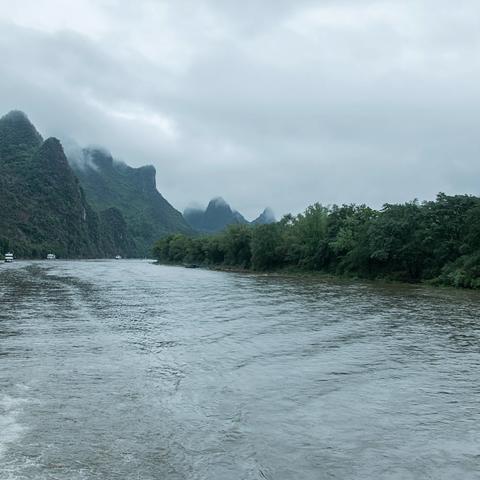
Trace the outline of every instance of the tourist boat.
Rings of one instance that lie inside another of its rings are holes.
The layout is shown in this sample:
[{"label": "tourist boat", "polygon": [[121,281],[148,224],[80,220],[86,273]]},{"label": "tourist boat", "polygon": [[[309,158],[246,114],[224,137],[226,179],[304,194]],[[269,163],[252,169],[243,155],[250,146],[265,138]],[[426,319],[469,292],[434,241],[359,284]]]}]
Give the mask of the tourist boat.
[{"label": "tourist boat", "polygon": [[5,262],[13,262],[14,258],[14,257],[13,253],[12,253],[8,252],[10,253],[5,253],[4,258],[5,258]]},{"label": "tourist boat", "polygon": [[119,260],[123,258],[119,255],[116,255],[115,258],[117,260]]},{"label": "tourist boat", "polygon": [[52,253],[48,253],[46,258],[48,259],[46,260],[54,260],[56,259],[56,255]]}]

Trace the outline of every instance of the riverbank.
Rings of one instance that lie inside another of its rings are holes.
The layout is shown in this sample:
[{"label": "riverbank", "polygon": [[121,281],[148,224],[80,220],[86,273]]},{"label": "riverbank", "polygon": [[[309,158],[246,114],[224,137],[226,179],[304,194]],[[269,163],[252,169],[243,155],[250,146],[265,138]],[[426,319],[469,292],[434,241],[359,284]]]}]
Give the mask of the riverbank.
[{"label": "riverbank", "polygon": [[356,275],[350,275],[346,274],[338,275],[327,272],[304,270],[292,268],[288,268],[260,271],[233,266],[223,265],[207,265],[197,264],[193,267],[182,263],[168,262],[161,262],[157,260],[152,262],[156,265],[172,266],[230,273],[247,274],[259,276],[284,278],[313,279],[336,282],[357,283],[368,283],[373,285],[406,286],[430,287],[436,289],[441,289],[457,291],[480,291],[478,289],[463,287],[457,287],[431,280],[429,281],[404,281],[392,278],[383,277],[371,278],[367,278]]},{"label": "riverbank", "polygon": [[256,271],[269,271],[287,268],[344,275],[368,279],[383,279],[416,283],[424,282],[476,289],[480,288],[480,198],[465,195],[453,196],[438,194],[436,201],[386,205],[380,211],[364,206],[349,205],[326,207],[316,203],[297,216],[287,215],[279,222],[266,225],[231,225],[221,232],[199,237],[189,237],[177,234],[163,237],[154,245],[153,255],[161,261],[242,267],[247,266]]}]

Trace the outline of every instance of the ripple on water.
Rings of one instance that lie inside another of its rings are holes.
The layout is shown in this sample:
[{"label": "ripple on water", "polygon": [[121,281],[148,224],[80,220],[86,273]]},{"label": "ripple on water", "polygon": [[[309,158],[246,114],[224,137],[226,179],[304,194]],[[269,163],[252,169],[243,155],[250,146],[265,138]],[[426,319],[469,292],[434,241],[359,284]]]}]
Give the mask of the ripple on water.
[{"label": "ripple on water", "polygon": [[410,286],[234,274],[158,266],[142,261],[18,262],[0,270],[0,447],[4,467],[0,479],[210,479],[261,479],[290,480],[398,478],[474,479],[480,470],[480,353],[479,294]]}]

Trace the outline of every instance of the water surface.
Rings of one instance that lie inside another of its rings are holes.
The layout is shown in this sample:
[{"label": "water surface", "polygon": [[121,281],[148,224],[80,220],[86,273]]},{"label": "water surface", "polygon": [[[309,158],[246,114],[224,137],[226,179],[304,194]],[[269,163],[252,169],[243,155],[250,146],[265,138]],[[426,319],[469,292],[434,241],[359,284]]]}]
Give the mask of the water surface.
[{"label": "water surface", "polygon": [[480,296],[474,292],[432,289],[422,287],[327,281],[313,278],[289,278],[215,272],[153,265],[145,261],[55,261],[0,264],[0,479],[107,479],[225,480],[422,479],[478,479],[480,468]]}]

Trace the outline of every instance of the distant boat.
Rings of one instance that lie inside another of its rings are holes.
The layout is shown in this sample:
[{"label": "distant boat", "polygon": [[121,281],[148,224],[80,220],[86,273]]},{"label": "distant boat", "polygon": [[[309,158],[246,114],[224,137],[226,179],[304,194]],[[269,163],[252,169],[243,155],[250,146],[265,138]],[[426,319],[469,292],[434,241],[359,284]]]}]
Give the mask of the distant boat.
[{"label": "distant boat", "polygon": [[117,256],[116,254],[115,259],[118,260],[122,259],[122,256],[118,255]]},{"label": "distant boat", "polygon": [[195,264],[184,264],[184,267],[187,268],[199,268],[199,265]]},{"label": "distant boat", "polygon": [[13,262],[14,258],[14,257],[13,253],[12,253],[8,252],[10,253],[5,253],[4,258],[5,258],[5,262]]},{"label": "distant boat", "polygon": [[54,260],[56,259],[56,255],[52,253],[48,253],[46,258],[48,259],[46,260]]}]

